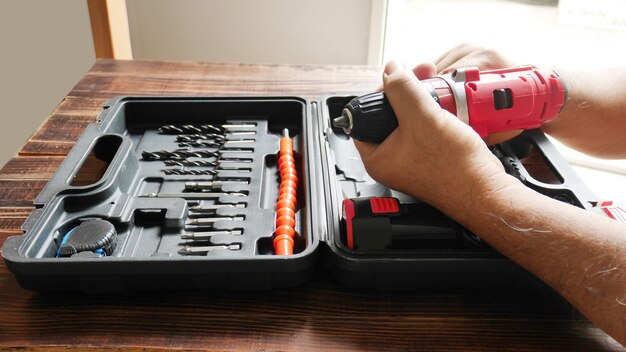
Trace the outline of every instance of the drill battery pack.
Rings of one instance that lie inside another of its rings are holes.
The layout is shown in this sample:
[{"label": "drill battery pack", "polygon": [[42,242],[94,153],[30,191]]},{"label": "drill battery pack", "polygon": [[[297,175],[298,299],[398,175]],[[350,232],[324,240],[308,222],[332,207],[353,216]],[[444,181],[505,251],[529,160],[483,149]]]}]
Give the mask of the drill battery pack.
[{"label": "drill battery pack", "polygon": [[[513,287],[521,289],[543,287],[539,280],[489,247],[482,240],[425,203],[377,183],[367,173],[351,140],[330,122],[353,96],[331,96],[318,100],[284,97],[119,97],[106,103],[96,122],[89,125],[34,203],[36,208],[23,225],[24,235],[7,238],[1,251],[7,266],[22,287],[33,290],[103,292],[109,291],[197,289],[258,290],[300,285],[309,281],[316,270],[331,273],[341,284],[356,288],[397,289],[468,287]],[[510,141],[491,147],[506,169],[530,188],[554,198],[591,211],[595,197],[540,131],[530,130]],[[377,220],[375,227],[356,223],[360,213],[348,218],[345,212],[345,202],[370,205],[372,211],[390,215]]]}]

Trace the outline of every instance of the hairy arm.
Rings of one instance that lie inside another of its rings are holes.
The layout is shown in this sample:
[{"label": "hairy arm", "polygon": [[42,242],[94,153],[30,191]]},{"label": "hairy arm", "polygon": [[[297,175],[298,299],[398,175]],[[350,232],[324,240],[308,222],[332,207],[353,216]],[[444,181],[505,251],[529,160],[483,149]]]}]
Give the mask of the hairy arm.
[{"label": "hairy arm", "polygon": [[[626,158],[626,67],[575,72],[566,70],[561,70],[556,67],[556,71],[562,77],[568,90],[568,99],[563,110],[556,119],[544,125],[541,129],[570,147],[594,156],[604,158]],[[451,49],[442,55],[431,64],[426,63],[417,66],[414,71],[418,78],[422,79],[434,76],[437,73],[448,73],[457,68],[474,67],[485,70],[516,66],[520,64],[491,49],[467,44],[462,44]],[[488,138],[487,142],[498,142],[513,137],[516,133],[508,133]]]},{"label": "hairy arm", "polygon": [[472,212],[472,217],[458,216],[459,220],[501,253],[533,273],[557,291],[583,314],[619,342],[626,345],[626,226],[616,221],[541,195],[517,182],[511,186],[496,191],[476,200],[476,212]]},{"label": "hairy arm", "polygon": [[561,114],[554,120],[544,125],[542,130],[558,139],[566,145],[591,155],[606,158],[626,158],[626,67],[584,72],[557,71],[564,81],[568,90],[568,100]]},{"label": "hairy arm", "polygon": [[389,63],[383,76],[384,88],[398,118],[399,127],[380,144],[355,142],[369,174],[379,182],[428,202],[467,227],[495,248],[552,286],[587,317],[621,343],[626,345],[626,226],[620,223],[552,199],[530,190],[513,177],[505,173],[501,164],[472,129],[438,106],[413,74],[401,68],[397,64]]}]

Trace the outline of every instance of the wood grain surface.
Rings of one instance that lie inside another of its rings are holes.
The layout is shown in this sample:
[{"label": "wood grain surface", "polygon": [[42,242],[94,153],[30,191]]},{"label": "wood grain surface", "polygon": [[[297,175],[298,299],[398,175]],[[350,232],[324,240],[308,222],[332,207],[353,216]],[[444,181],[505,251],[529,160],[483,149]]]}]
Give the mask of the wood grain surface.
[{"label": "wood grain surface", "polygon": [[[0,349],[12,351],[122,350],[135,351],[194,350],[322,351],[365,350],[369,351],[414,350],[437,351],[463,350],[482,351],[504,350],[509,351],[624,351],[623,347],[594,326],[557,295],[550,291],[479,290],[463,291],[373,292],[348,290],[339,286],[321,265],[310,283],[298,288],[260,292],[150,292],[107,295],[71,294],[43,294],[22,289],[0,260]],[[256,65],[102,60],[97,62],[21,149],[18,157],[12,159],[0,171],[0,245],[7,237],[21,234],[20,226],[34,208],[32,202],[54,172],[88,123],[94,122],[106,99],[121,95],[176,95],[199,96],[240,95],[292,95],[315,99],[326,95],[366,93],[376,88],[381,80],[378,68],[345,66]]]}]

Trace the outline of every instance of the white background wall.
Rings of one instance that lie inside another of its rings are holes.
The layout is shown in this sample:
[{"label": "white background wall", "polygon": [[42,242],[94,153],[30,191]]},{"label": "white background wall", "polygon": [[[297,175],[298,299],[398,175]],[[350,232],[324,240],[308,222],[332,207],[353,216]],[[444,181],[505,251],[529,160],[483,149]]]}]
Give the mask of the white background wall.
[{"label": "white background wall", "polygon": [[371,1],[367,0],[266,0],[262,1],[242,0],[181,0],[175,1],[127,0],[129,23],[134,58],[141,59],[184,60],[219,62],[325,64],[366,64],[368,45]]},{"label": "white background wall", "polygon": [[[218,62],[321,64],[367,64],[371,0],[366,0],[271,0],[263,1],[241,0],[127,0],[133,54],[136,59],[201,61]],[[0,2],[0,41],[2,48],[0,59],[0,114],[3,124],[0,128],[0,166],[17,153],[18,149],[43,122],[95,61],[86,0],[9,0]]]},{"label": "white background wall", "polygon": [[72,0],[39,1],[35,0],[9,0],[0,2],[0,122],[0,168],[11,157],[15,155],[21,146],[53,110],[59,102],[92,65],[95,59],[88,16],[86,1]]}]

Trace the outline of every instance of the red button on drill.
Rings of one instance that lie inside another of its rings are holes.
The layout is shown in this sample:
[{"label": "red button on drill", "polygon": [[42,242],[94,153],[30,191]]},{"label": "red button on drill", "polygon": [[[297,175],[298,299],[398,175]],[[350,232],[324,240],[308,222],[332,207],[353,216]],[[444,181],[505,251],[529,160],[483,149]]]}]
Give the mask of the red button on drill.
[{"label": "red button on drill", "polygon": [[370,200],[371,209],[373,214],[387,214],[398,213],[400,209],[399,203],[397,199],[393,198],[372,197]]}]

